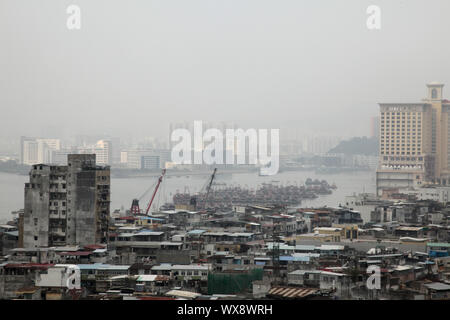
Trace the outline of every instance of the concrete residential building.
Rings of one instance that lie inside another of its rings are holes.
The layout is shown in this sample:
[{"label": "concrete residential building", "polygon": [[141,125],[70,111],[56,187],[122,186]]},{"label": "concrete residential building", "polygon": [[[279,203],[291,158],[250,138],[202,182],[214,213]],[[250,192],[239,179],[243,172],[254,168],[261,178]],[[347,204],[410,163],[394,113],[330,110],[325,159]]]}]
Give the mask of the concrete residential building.
[{"label": "concrete residential building", "polygon": [[96,166],[96,156],[91,154],[84,154],[80,155],[68,155],[68,166],[53,166],[41,164],[34,165],[30,172],[30,182],[25,184],[25,207],[23,217],[23,229],[20,233],[19,241],[25,248],[72,245],[86,245],[107,242],[110,205],[110,171],[109,167]]},{"label": "concrete residential building", "polygon": [[431,182],[445,185],[450,182],[450,140],[449,136],[450,110],[450,101],[442,99],[443,84],[433,83],[427,85],[428,89],[428,96],[420,103],[380,103],[380,160],[377,172],[377,192],[380,196],[383,190],[408,188],[422,185]]}]

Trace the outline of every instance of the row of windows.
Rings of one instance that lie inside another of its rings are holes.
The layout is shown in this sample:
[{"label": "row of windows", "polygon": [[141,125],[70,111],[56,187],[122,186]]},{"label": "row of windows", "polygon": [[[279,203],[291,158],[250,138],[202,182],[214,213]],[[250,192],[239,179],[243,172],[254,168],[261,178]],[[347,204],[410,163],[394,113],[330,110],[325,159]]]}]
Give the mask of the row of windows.
[{"label": "row of windows", "polygon": [[415,118],[417,117],[397,117],[399,118],[391,117],[393,118],[386,117],[388,118],[381,117],[380,121],[381,123],[386,122],[400,122],[400,121],[404,123],[406,122],[411,123],[421,122],[422,120],[422,118],[421,117]]},{"label": "row of windows", "polygon": [[[402,130],[403,132],[400,133],[400,131],[398,128],[397,131],[396,135],[398,136],[402,135],[405,136],[405,132]],[[413,133],[407,132],[406,135],[407,136],[416,136],[416,132],[411,132]],[[386,133],[386,135],[392,136],[396,134],[393,132],[387,132],[390,130],[387,130]],[[381,129],[381,134],[384,135],[385,135],[384,129]],[[420,135],[420,132],[418,132],[418,135]],[[412,137],[414,138],[416,137]]]},{"label": "row of windows", "polygon": [[421,138],[420,136],[416,137],[413,137],[413,138],[409,136],[410,137],[401,136],[403,137],[396,137],[392,136],[388,135],[390,136],[385,136],[381,137],[380,141],[383,142],[387,142],[392,141],[390,142],[399,141],[405,142],[406,141],[414,143],[416,140],[419,144],[421,142]]},{"label": "row of windows", "polygon": [[[56,201],[55,200],[52,204],[51,200],[49,204],[50,204],[51,207],[51,205],[55,206],[59,206],[59,203]],[[66,202],[64,200],[62,203],[62,206],[66,206]]]},{"label": "row of windows", "polygon": [[[393,140],[386,139],[386,141],[384,139],[382,140],[381,141],[381,145],[383,146],[385,142],[386,142],[387,147],[389,145],[389,141],[393,146],[396,142],[397,146],[400,146],[400,142],[402,147],[403,145],[404,147],[406,142],[406,146],[410,147],[410,146],[414,147],[416,146],[415,141],[405,141],[404,139],[400,140],[396,140],[392,139]],[[420,141],[418,141],[417,146],[420,146]]]},{"label": "row of windows", "polygon": [[400,148],[396,148],[392,147],[393,148],[385,147],[387,148],[382,148],[381,151],[385,151],[387,152],[392,151],[392,152],[396,150],[397,151],[404,151],[419,152],[420,149],[401,148],[400,150]]},{"label": "row of windows", "polygon": [[[56,183],[52,183],[48,186],[51,188],[58,188],[58,185],[60,184]],[[62,183],[61,186],[63,189],[66,189],[66,184],[64,183]]]},{"label": "row of windows", "polygon": [[392,117],[398,116],[399,117],[417,117],[415,116],[419,117],[423,114],[421,112],[413,113],[396,113],[398,114],[392,113],[386,113],[386,114],[382,112],[381,115],[381,117],[388,117],[389,119],[390,115]]},{"label": "row of windows", "polygon": [[392,157],[384,156],[383,159],[384,160],[402,161],[416,161],[416,158],[419,161],[423,161],[423,157]]},{"label": "row of windows", "polygon": [[383,129],[385,128],[387,130],[391,129],[393,130],[397,128],[397,129],[402,128],[402,130],[403,130],[407,129],[408,131],[412,129],[414,131],[421,131],[421,129],[420,127],[416,128],[416,127],[411,128],[410,126],[405,127],[405,125],[400,126],[400,125],[395,126],[395,125],[390,126],[386,126],[386,127],[383,125],[381,125],[382,130]]},{"label": "row of windows", "polygon": [[[394,123],[389,123],[383,124],[385,123],[381,123],[381,127],[385,127],[387,128],[391,127],[392,128],[396,128],[394,127],[400,128],[400,123],[397,123],[397,125]],[[407,128],[411,128],[411,125],[414,128],[419,127],[416,129],[421,129],[421,124],[417,124],[413,123],[412,125],[408,123],[406,126],[403,122],[401,125],[402,128],[405,128],[405,125]]]},{"label": "row of windows", "polygon": [[[50,210],[50,214],[58,215],[56,214],[58,214],[58,210]],[[66,210],[62,210],[61,213],[61,215],[65,215],[66,214]]]},{"label": "row of windows", "polygon": [[393,115],[391,119],[389,116],[390,115],[385,116],[387,117],[381,116],[381,120],[388,120],[393,119],[391,120],[400,119],[416,120],[420,120],[423,118],[420,115],[416,117],[414,114],[411,118],[411,116],[404,116],[404,115],[396,117]]},{"label": "row of windows", "polygon": [[[402,155],[416,155],[416,153],[417,152],[407,152],[401,151],[403,152],[397,151],[395,153],[393,149],[390,153],[388,149],[387,151],[386,149],[386,152],[382,151],[380,152],[382,156],[383,155],[388,154],[393,153],[391,154]],[[419,151],[417,154],[420,154]]]},{"label": "row of windows", "polygon": [[415,128],[412,130],[409,128],[401,127],[401,130],[400,130],[399,126],[398,128],[394,127],[385,127],[387,128],[381,127],[380,131],[381,131],[382,134],[386,131],[387,134],[394,134],[394,131],[397,131],[397,135],[399,131],[403,131],[402,132],[402,134],[405,134],[405,130],[407,134],[415,134],[416,132],[417,131],[420,135],[421,131],[421,128]]},{"label": "row of windows", "polygon": [[[405,128],[405,126],[399,127],[401,126],[394,127],[396,126],[388,127],[384,128],[383,124],[381,127],[381,131],[384,131],[382,130],[386,129],[386,131],[395,131],[396,128],[399,132],[401,127],[402,130],[400,131],[416,131],[416,128],[412,128],[412,129],[409,127]],[[418,132],[423,131],[419,128],[417,128],[417,130]]]},{"label": "row of windows", "polygon": [[[199,275],[199,271],[182,271],[181,270],[180,275],[184,276],[187,275],[185,276],[190,276],[194,275],[195,276]],[[203,276],[207,276],[207,272],[201,272],[202,277]]]},{"label": "row of windows", "polygon": [[391,149],[381,150],[381,152],[386,152],[386,154],[397,152],[408,152],[409,155],[411,151],[411,154],[415,155],[416,153],[419,154],[420,154],[419,150],[409,150],[401,149],[403,150],[397,149],[396,150],[393,148]]},{"label": "row of windows", "polygon": [[387,115],[387,116],[392,115],[394,116],[395,114],[398,115],[414,115],[412,116],[417,115],[421,115],[421,112],[415,112],[408,111],[404,112],[381,112],[381,114],[382,116]]},{"label": "row of windows", "polygon": [[[393,141],[391,144],[387,143],[386,142],[386,146],[384,143],[381,143],[381,145],[382,149],[385,145],[388,149],[390,145],[392,147],[398,146],[397,147],[403,146],[401,147],[407,147],[408,149],[411,148],[415,149],[416,147],[416,145],[415,144],[409,145],[411,144],[408,144],[405,146],[404,142],[403,144],[397,143],[396,145]],[[417,148],[420,149],[421,145],[419,144],[418,143]]]}]

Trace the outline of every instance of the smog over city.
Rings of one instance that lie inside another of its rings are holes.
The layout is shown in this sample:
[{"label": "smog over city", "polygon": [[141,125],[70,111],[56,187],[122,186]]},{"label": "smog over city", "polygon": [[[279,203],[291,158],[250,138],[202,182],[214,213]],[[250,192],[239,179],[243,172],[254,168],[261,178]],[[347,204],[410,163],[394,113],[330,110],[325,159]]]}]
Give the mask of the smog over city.
[{"label": "smog over city", "polygon": [[0,0],[0,300],[141,300],[155,307],[154,300],[185,300],[164,304],[170,317],[227,318],[244,315],[272,318],[309,300],[410,300],[450,300],[450,99],[450,40],[449,2],[445,0],[279,0],[159,0],[137,1],[111,0]]}]

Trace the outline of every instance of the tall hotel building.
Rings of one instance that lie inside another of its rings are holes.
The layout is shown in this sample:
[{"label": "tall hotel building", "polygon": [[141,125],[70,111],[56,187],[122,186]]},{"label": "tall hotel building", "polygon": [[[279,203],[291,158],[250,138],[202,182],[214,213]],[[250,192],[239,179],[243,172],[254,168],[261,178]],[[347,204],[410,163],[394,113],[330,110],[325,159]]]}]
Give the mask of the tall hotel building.
[{"label": "tall hotel building", "polygon": [[444,84],[432,83],[427,85],[428,89],[428,94],[426,99],[419,103],[380,103],[380,136],[379,140],[380,150],[380,159],[376,178],[378,195],[382,194],[384,190],[395,190],[418,187],[430,183],[450,185],[450,101],[442,99]]}]

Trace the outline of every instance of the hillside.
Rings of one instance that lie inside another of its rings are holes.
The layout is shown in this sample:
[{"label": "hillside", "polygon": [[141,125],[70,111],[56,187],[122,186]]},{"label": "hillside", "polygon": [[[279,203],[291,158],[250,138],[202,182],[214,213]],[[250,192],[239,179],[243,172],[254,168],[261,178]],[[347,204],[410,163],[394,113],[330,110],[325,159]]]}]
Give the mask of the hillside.
[{"label": "hillside", "polygon": [[340,153],[348,155],[378,155],[378,139],[374,137],[369,138],[365,137],[355,137],[353,138],[342,142],[334,148],[327,152],[331,154]]}]

